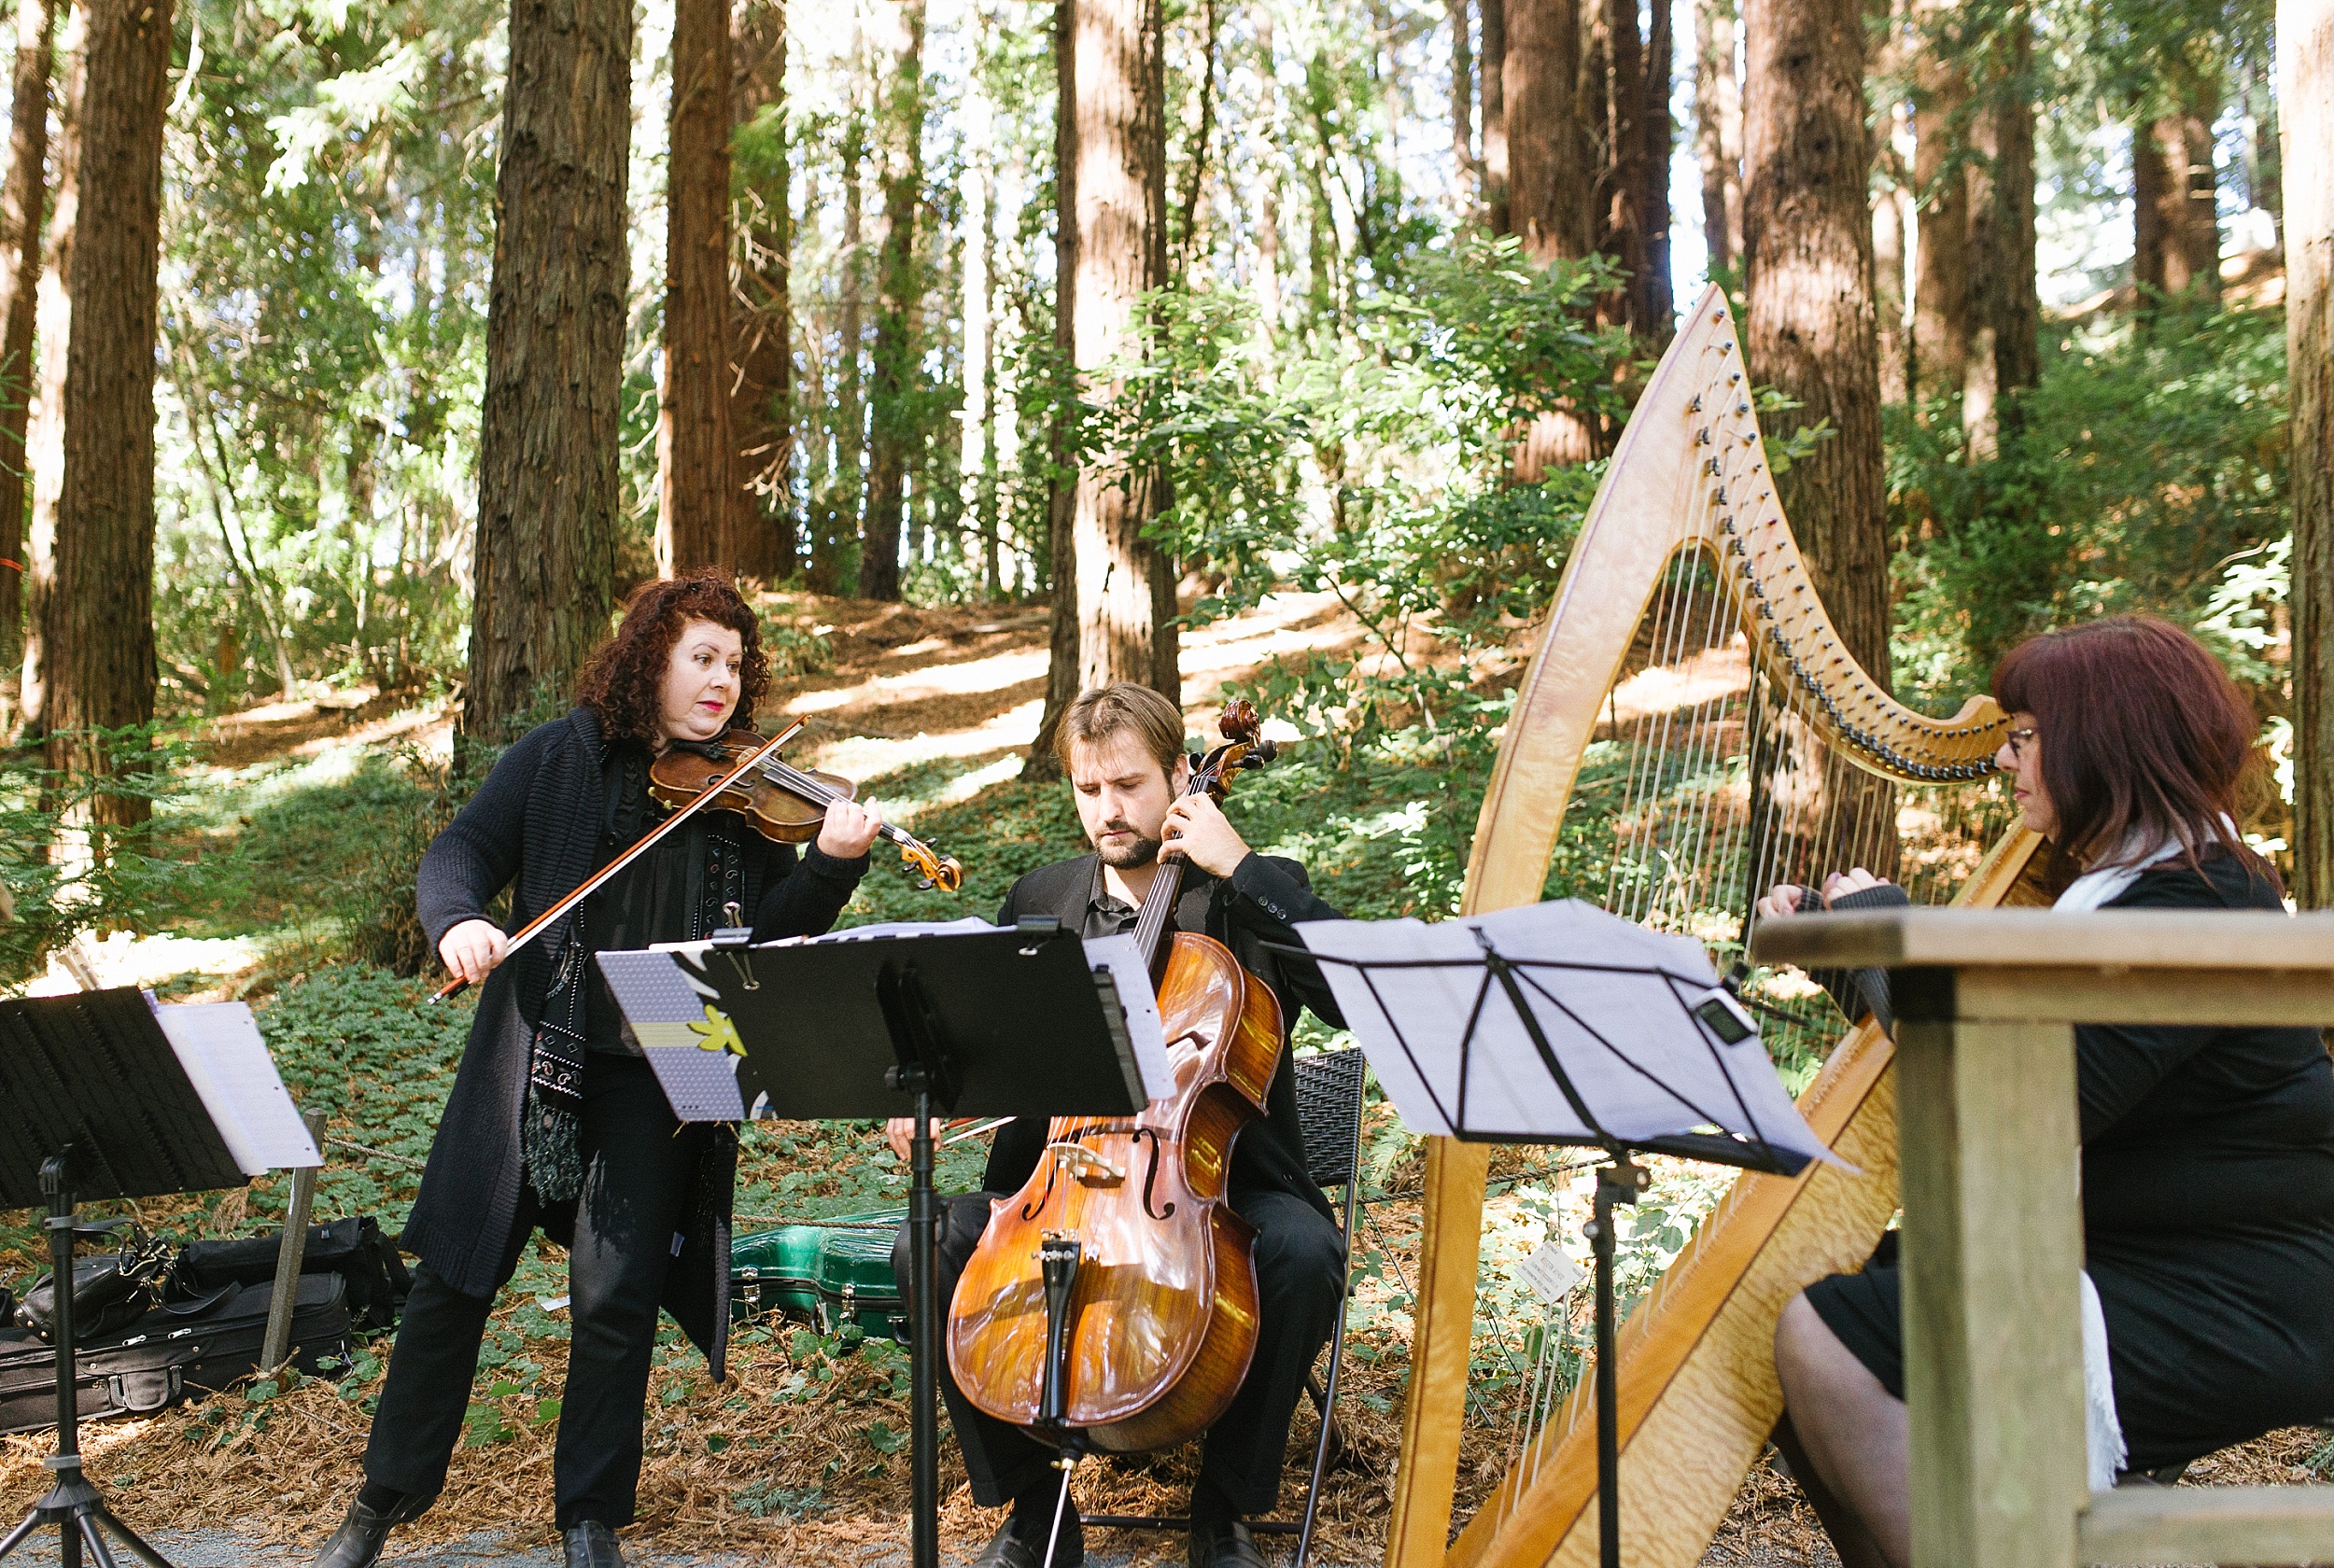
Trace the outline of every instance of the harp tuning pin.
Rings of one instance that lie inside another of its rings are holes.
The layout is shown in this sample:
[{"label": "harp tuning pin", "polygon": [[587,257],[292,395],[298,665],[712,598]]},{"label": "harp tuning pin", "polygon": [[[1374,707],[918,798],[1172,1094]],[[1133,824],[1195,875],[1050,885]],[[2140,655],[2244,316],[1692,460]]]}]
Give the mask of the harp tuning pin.
[{"label": "harp tuning pin", "polygon": [[1697,393],[1691,399],[1687,408],[1690,413],[1699,413],[1703,411],[1704,403],[1703,396]]}]

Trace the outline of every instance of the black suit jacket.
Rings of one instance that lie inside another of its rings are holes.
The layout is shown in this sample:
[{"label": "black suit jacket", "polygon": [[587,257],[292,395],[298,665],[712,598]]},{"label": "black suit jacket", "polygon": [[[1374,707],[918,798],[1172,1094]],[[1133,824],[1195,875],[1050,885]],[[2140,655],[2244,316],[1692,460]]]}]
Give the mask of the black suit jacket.
[{"label": "black suit jacket", "polygon": [[[1313,893],[1304,867],[1293,860],[1250,853],[1228,878],[1219,879],[1188,867],[1175,909],[1175,927],[1223,941],[1245,969],[1268,985],[1279,1001],[1285,1038],[1302,1005],[1333,1027],[1343,1027],[1343,1017],[1316,963],[1270,951],[1264,943],[1302,945],[1292,925],[1301,920],[1341,918],[1341,913]],[[1235,1144],[1229,1182],[1231,1190],[1284,1191],[1302,1197],[1334,1219],[1326,1198],[1307,1174],[1291,1068],[1285,1051],[1267,1095],[1267,1115],[1242,1130]],[[1014,884],[998,916],[998,924],[1008,927],[1025,916],[1051,916],[1074,931],[1083,928],[1098,859],[1091,853],[1030,872]],[[986,1190],[1008,1194],[1018,1190],[1034,1170],[1044,1146],[1046,1123],[1024,1117],[998,1130],[983,1181]]]}]

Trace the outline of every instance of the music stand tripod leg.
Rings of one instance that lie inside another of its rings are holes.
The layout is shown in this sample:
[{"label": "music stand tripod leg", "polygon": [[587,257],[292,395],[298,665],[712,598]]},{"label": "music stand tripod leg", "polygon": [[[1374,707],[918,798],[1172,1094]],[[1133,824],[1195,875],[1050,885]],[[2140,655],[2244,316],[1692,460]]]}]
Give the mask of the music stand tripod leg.
[{"label": "music stand tripod leg", "polygon": [[933,1103],[928,1073],[920,1069],[901,1074],[911,1079],[915,1094],[914,1130],[911,1140],[910,1240],[911,1351],[911,1568],[938,1568],[937,1521],[938,1493],[937,1379],[939,1343],[936,1289],[939,1206],[934,1183],[935,1147],[931,1133]]},{"label": "music stand tripod leg", "polygon": [[78,1568],[85,1541],[102,1568],[116,1568],[99,1532],[100,1524],[113,1529],[149,1568],[172,1566],[111,1516],[97,1487],[83,1474],[77,1444],[77,1369],[73,1281],[74,1247],[80,1231],[76,1205],[67,1178],[67,1151],[43,1162],[39,1184],[50,1206],[47,1221],[52,1275],[57,1286],[53,1331],[58,1350],[56,1366],[57,1453],[44,1463],[56,1477],[50,1491],[37,1501],[19,1526],[0,1545],[0,1559],[9,1555],[45,1523],[58,1526],[62,1568]]},{"label": "music stand tripod leg", "polygon": [[1596,1332],[1596,1391],[1600,1568],[1621,1568],[1614,1254],[1613,1210],[1616,1203],[1636,1203],[1648,1173],[1630,1159],[1627,1149],[1609,1148],[1610,1163],[1598,1168],[1593,1218],[1586,1229],[1594,1255]]}]

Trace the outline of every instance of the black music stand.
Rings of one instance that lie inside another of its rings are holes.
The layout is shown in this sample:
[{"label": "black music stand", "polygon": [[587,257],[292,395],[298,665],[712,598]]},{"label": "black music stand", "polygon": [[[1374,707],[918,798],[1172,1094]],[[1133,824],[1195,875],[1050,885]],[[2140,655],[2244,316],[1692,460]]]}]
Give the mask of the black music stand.
[{"label": "black music stand", "polygon": [[0,1001],[0,1101],[19,1108],[0,1127],[0,1210],[46,1205],[51,1267],[59,1285],[55,1318],[58,1448],[48,1463],[55,1483],[0,1545],[3,1559],[47,1523],[57,1526],[63,1568],[78,1568],[84,1544],[101,1568],[116,1568],[103,1532],[110,1532],[148,1568],[171,1566],[110,1512],[99,1489],[83,1474],[77,1444],[77,1354],[72,1282],[75,1242],[108,1233],[113,1224],[84,1225],[77,1221],[77,1199],[146,1197],[240,1186],[247,1183],[141,990],[120,987],[70,996]]},{"label": "black music stand", "polygon": [[[689,954],[672,955],[678,983],[712,987],[743,1053],[735,1069],[744,1113],[814,1121],[913,1116],[910,1202],[913,1568],[938,1568],[937,1381],[940,1314],[935,1286],[939,1217],[930,1123],[935,1113],[977,1116],[1131,1115],[1146,1103],[1142,1078],[1109,972],[1090,968],[1079,935],[1047,917],[1002,930],[749,946],[743,931],[720,934],[697,969]],[[668,1009],[634,1009],[640,955],[600,955],[602,969],[654,1067],[675,1023]],[[697,1058],[718,1066],[714,1053],[691,1045]]]},{"label": "black music stand", "polygon": [[[1309,945],[1278,949],[1320,962],[1384,1085],[1407,1071],[1406,1094],[1450,1135],[1463,1141],[1594,1147],[1603,1152],[1587,1234],[1594,1254],[1600,1564],[1620,1568],[1618,1437],[1613,1208],[1636,1201],[1647,1177],[1633,1156],[1651,1152],[1774,1174],[1795,1175],[1812,1155],[1769,1141],[1807,1130],[1785,1098],[1760,1115],[1754,1076],[1773,1073],[1751,1020],[1707,968],[1658,948],[1678,943],[1582,905],[1563,914],[1576,922],[1585,915],[1631,933],[1603,932],[1625,946],[1644,938],[1643,962],[1511,957],[1478,922],[1384,922],[1423,933],[1471,925],[1472,953],[1357,958],[1329,950],[1363,922],[1306,922],[1298,929]],[[1516,1029],[1574,1123],[1528,1128],[1512,1094],[1490,1096],[1478,1072],[1478,1041],[1486,1027]],[[1716,1070],[1717,1095],[1673,1089],[1649,1066],[1642,1042],[1660,1032],[1697,1043]],[[1456,1007],[1403,1006],[1401,977],[1423,972],[1463,977]],[[1675,1103],[1677,1131],[1652,1132],[1642,1127],[1649,1094]],[[1607,993],[1594,1005],[1568,992],[1567,978],[1600,977]],[[1642,981],[1635,1007],[1616,1005],[1615,987]],[[1634,1134],[1616,1132],[1609,1124],[1624,1103]],[[1748,1042],[1755,1053],[1755,1067],[1727,1055]]]}]

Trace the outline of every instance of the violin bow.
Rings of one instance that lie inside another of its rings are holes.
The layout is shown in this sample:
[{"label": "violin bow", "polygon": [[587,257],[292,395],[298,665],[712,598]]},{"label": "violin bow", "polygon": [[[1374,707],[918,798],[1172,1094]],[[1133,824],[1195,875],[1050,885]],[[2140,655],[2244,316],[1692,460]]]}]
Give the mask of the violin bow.
[{"label": "violin bow", "polygon": [[[751,756],[704,789],[695,799],[508,939],[503,961],[641,856],[738,778],[770,756],[804,728],[806,721],[796,720]],[[429,999],[432,1003],[441,1002],[459,994],[471,983],[457,976]]]}]

